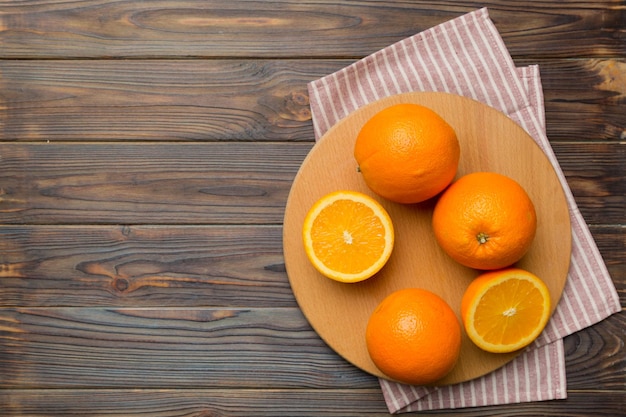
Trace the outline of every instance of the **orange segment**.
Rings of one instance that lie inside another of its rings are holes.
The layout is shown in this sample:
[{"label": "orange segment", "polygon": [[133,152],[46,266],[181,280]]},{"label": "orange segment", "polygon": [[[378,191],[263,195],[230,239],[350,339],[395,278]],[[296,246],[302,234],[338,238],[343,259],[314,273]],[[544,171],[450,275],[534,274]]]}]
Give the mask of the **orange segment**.
[{"label": "orange segment", "polygon": [[394,233],[391,219],[385,209],[376,200],[362,193],[351,191],[336,191],[323,197],[314,204],[306,216],[303,227],[303,238],[305,251],[310,261],[319,272],[332,279],[342,282],[357,282],[369,278],[381,269],[390,257],[394,241]]},{"label": "orange segment", "polygon": [[483,350],[496,353],[513,352],[526,346],[536,339],[544,328],[551,314],[550,295],[547,287],[542,280],[530,272],[517,268],[508,268],[503,270],[493,271],[480,275],[469,285],[462,299],[461,311],[466,332],[471,340]]}]

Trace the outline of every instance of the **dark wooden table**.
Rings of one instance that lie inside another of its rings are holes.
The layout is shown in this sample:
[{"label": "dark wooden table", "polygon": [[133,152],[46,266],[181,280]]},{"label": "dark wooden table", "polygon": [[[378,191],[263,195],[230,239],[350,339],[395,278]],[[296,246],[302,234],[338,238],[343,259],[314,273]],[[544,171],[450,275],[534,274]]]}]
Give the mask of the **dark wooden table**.
[{"label": "dark wooden table", "polygon": [[[314,143],[306,85],[396,41],[485,5],[518,65],[539,64],[545,91],[548,136],[625,305],[626,301],[625,201],[626,109],[626,4],[623,0],[446,2],[153,0],[5,1],[0,1],[0,416],[133,416],[305,416],[385,416],[387,412],[377,380],[347,363],[322,342],[303,316],[293,296],[284,267],[281,232],[284,208],[293,177]],[[437,412],[431,414],[476,416],[495,415],[625,415],[626,381],[625,314],[621,313],[566,339],[568,400]]]}]

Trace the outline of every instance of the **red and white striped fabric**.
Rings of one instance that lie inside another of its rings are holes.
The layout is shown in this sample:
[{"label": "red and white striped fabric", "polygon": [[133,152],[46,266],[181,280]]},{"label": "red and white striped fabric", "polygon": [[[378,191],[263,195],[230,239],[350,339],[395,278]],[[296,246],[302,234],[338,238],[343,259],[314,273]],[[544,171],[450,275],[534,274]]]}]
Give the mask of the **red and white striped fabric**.
[{"label": "red and white striped fabric", "polygon": [[442,91],[470,97],[502,111],[523,127],[535,140],[551,161],[561,181],[569,203],[572,228],[572,254],[568,279],[559,305],[544,332],[524,353],[505,366],[489,374],[471,381],[444,387],[409,386],[381,379],[380,384],[390,413],[560,399],[567,397],[563,337],[596,323],[621,310],[618,295],[595,243],[580,213],[546,136],[542,88],[538,66],[516,68],[495,26],[489,17],[487,8],[483,8],[461,16],[389,46],[339,71],[312,82],[308,85],[315,136],[317,140],[338,121],[361,106],[386,96],[413,91]]}]

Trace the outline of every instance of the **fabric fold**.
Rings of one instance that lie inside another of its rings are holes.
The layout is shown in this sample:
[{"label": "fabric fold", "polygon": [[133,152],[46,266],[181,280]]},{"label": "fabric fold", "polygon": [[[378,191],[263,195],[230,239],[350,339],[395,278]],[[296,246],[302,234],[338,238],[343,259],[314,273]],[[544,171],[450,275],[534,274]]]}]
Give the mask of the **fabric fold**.
[{"label": "fabric fold", "polygon": [[542,87],[538,66],[516,67],[485,7],[449,21],[400,41],[332,74],[311,82],[308,86],[315,138],[319,139],[337,122],[363,105],[391,95],[414,91],[439,91],[461,95],[480,101],[505,113],[529,133],[551,161],[560,180],[568,201],[572,226],[572,253],[567,282],[560,302],[543,334],[518,357],[503,367],[475,380],[444,387],[422,387],[410,386],[381,379],[380,384],[390,413],[537,401],[565,398],[567,394],[563,345],[563,337],[596,323],[621,310],[618,295],[597,247],[582,217],[545,133],[545,118]]}]

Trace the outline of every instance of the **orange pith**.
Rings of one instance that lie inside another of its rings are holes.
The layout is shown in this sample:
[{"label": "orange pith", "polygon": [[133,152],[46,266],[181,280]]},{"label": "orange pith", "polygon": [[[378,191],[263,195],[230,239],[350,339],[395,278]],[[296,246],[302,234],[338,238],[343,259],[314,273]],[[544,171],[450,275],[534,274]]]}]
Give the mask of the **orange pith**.
[{"label": "orange pith", "polygon": [[332,279],[342,282],[357,282],[369,278],[381,269],[390,257],[394,241],[393,225],[387,212],[376,200],[364,194],[353,191],[337,191],[323,196],[312,206],[305,219],[303,227],[303,240],[306,254],[313,265],[320,273]]},{"label": "orange pith", "polygon": [[511,265],[518,261],[529,249],[535,236],[537,224],[536,214],[533,203],[524,189],[514,180],[503,175],[491,172],[476,172],[462,177],[452,184],[440,197],[433,212],[432,225],[437,241],[444,251],[459,263],[472,268],[487,270],[500,269]]},{"label": "orange pith", "polygon": [[354,155],[364,180],[372,191],[392,201],[400,203],[417,203],[433,197],[444,189],[455,176],[460,156],[460,146],[453,128],[435,112],[428,108],[417,104],[398,104],[386,108],[372,116],[362,127],[357,137],[354,149]]},{"label": "orange pith", "polygon": [[431,384],[446,376],[454,367],[460,354],[461,340],[461,327],[455,314],[444,300],[432,292],[417,288],[407,288],[393,292],[382,301],[370,316],[366,330],[366,342],[369,355],[376,366],[391,379],[410,384]]},{"label": "orange pith", "polygon": [[550,316],[551,310],[550,297],[548,289],[541,279],[529,272],[518,268],[509,268],[501,270],[487,272],[478,277],[469,285],[462,299],[461,312],[465,329],[470,339],[483,350],[499,353],[513,352],[522,348],[533,342],[539,335],[544,328]]}]

